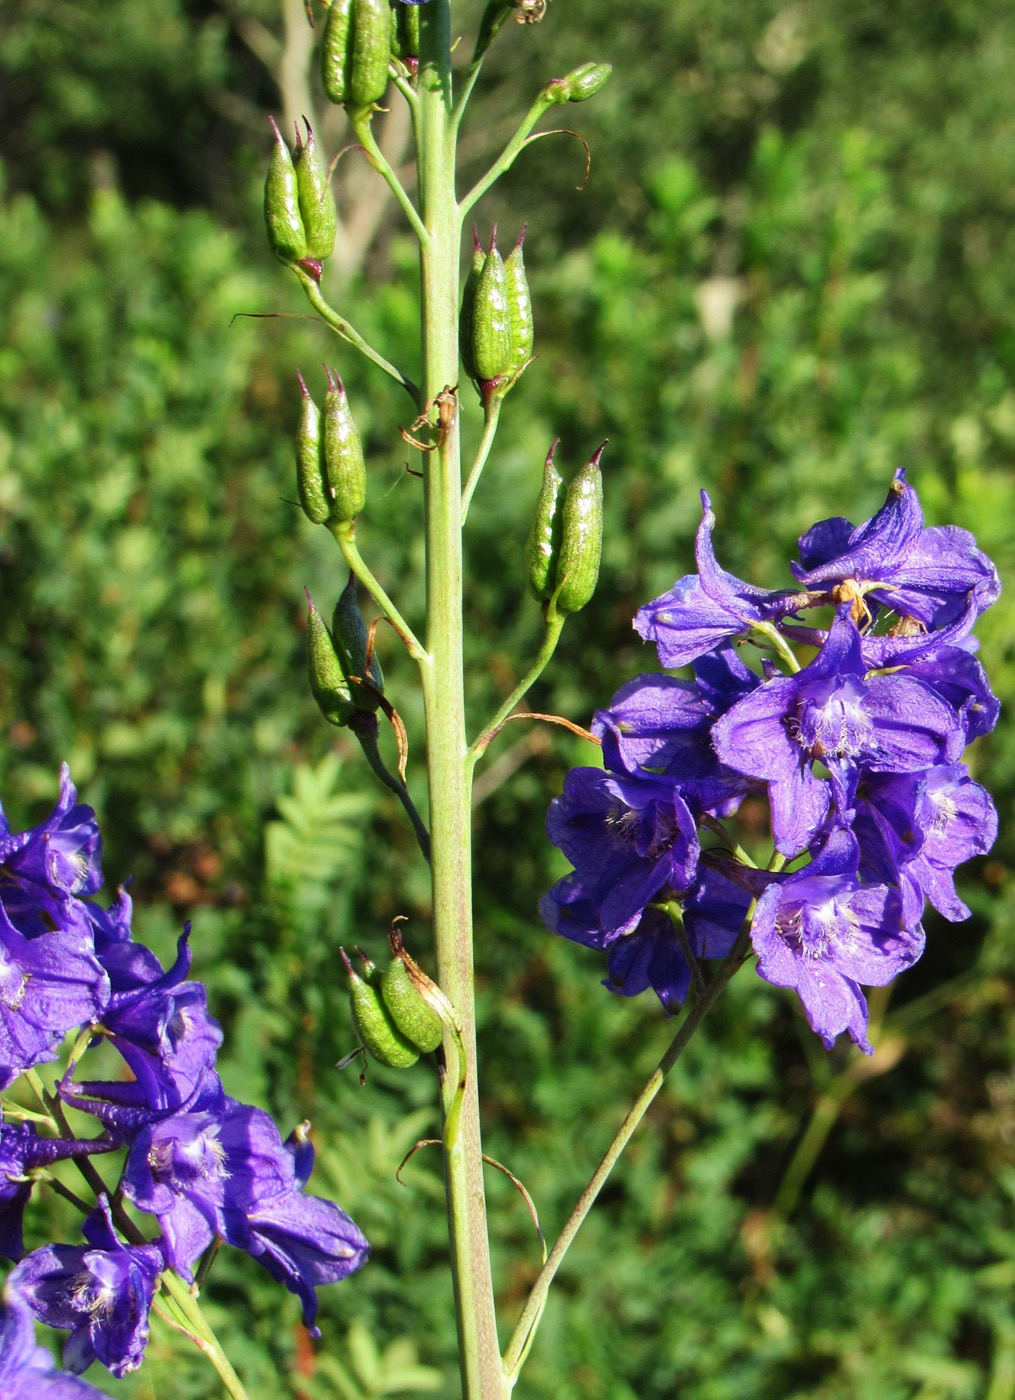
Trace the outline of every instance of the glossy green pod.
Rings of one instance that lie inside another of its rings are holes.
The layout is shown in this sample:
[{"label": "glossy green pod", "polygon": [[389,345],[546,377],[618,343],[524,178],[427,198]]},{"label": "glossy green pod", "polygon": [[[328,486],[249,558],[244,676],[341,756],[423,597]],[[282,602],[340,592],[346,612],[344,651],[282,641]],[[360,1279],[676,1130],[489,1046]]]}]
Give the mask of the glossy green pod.
[{"label": "glossy green pod", "polygon": [[328,629],[307,591],[307,600],[309,609],[307,639],[308,676],[313,697],[325,719],[339,727],[346,726],[357,710]]},{"label": "glossy green pod", "polygon": [[577,473],[568,487],[563,506],[562,537],[557,565],[554,604],[558,613],[574,613],[584,607],[592,597],[598,580],[603,536],[603,500],[602,477],[599,465],[605,442],[589,462]]},{"label": "glossy green pod", "polygon": [[332,637],[339,661],[357,707],[362,710],[375,711],[379,703],[377,695],[357,684],[360,679],[366,679],[374,691],[383,693],[384,685],[383,673],[376,655],[372,656],[367,669],[368,629],[358,603],[355,577],[350,573],[348,583],[337,601],[332,620]]},{"label": "glossy green pod", "polygon": [[505,262],[506,291],[511,332],[511,354],[510,373],[517,373],[531,358],[534,345],[534,329],[530,293],[523,258],[523,245],[527,226],[523,226],[517,241]]},{"label": "glossy green pod", "polygon": [[301,261],[307,254],[307,240],[300,210],[296,171],[288,148],[273,118],[268,117],[275,135],[275,144],[269,164],[264,191],[264,214],[269,246],[280,260],[291,263]]},{"label": "glossy green pod", "polygon": [[337,224],[337,211],[331,190],[327,167],[321,157],[312,128],[304,116],[306,131],[306,143],[300,141],[298,129],[294,157],[299,205],[307,242],[307,257],[322,261],[330,256],[334,247]]},{"label": "glossy green pod", "polygon": [[553,464],[553,457],[559,438],[554,440],[545,460],[542,486],[533,517],[525,549],[526,578],[529,589],[537,600],[542,601],[550,597],[556,585],[556,568],[561,545],[565,491],[563,479]]},{"label": "glossy green pod", "polygon": [[388,0],[353,0],[351,18],[351,44],[345,104],[352,107],[368,107],[381,101],[386,91],[388,79],[388,65],[391,54],[391,20]]},{"label": "glossy green pod", "polygon": [[562,80],[566,85],[567,90],[566,101],[574,103],[585,101],[598,93],[608,80],[612,72],[612,64],[588,62],[575,69]]},{"label": "glossy green pod", "polygon": [[333,103],[342,104],[346,101],[351,51],[351,22],[352,0],[332,0],[326,19],[321,51],[321,71],[323,86],[328,97]]},{"label": "glossy green pod", "polygon": [[507,374],[510,370],[512,358],[511,325],[507,294],[507,280],[504,262],[496,246],[496,226],[494,226],[489,250],[476,285],[472,334],[472,355],[478,381],[491,381]]},{"label": "glossy green pod", "polygon": [[419,1060],[419,1053],[413,1044],[399,1031],[385,1005],[379,989],[358,976],[342,950],[340,950],[349,977],[351,1010],[355,1029],[368,1052],[380,1063],[392,1068],[409,1068]]},{"label": "glossy green pod", "polygon": [[419,23],[419,6],[404,3],[400,0],[391,0],[391,54],[400,59],[418,59],[420,30]]},{"label": "glossy green pod", "polygon": [[361,512],[366,500],[366,473],[361,439],[352,415],[341,378],[326,369],[330,388],[325,398],[323,432],[326,487],[331,503],[331,520],[342,521],[351,520]]},{"label": "glossy green pod", "polygon": [[438,1014],[426,1001],[412,982],[403,959],[396,956],[384,971],[381,983],[381,993],[387,1009],[400,1032],[422,1052],[432,1052],[440,1045],[443,1037],[443,1024]]},{"label": "glossy green pod", "polygon": [[459,322],[459,344],[461,360],[467,377],[476,380],[477,376],[473,351],[473,334],[476,291],[483,269],[486,256],[479,241],[478,230],[474,224],[473,233],[474,242],[472,264],[464,286]]},{"label": "glossy green pod", "polygon": [[301,374],[297,372],[302,398],[301,410],[296,436],[297,488],[301,506],[308,519],[317,524],[326,522],[331,512],[331,504],[327,494],[323,471],[321,424],[320,414]]}]

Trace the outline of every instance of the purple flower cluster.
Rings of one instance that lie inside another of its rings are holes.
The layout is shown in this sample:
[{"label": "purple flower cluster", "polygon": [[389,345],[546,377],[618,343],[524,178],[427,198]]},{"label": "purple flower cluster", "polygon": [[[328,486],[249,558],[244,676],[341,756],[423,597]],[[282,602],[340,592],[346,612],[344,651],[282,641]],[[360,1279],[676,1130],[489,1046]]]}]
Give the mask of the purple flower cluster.
[{"label": "purple flower cluster", "polygon": [[[96,1393],[58,1372],[47,1391],[34,1345],[24,1340],[25,1309],[50,1326],[69,1330],[63,1361],[76,1374],[98,1359],[119,1377],[140,1365],[148,1335],[148,1315],[161,1272],[170,1268],[190,1282],[194,1265],[209,1246],[221,1240],[245,1250],[301,1300],[305,1323],[315,1335],[316,1286],[343,1278],[365,1262],[369,1246],[356,1225],[335,1203],[305,1193],[314,1158],[304,1124],[285,1142],[270,1115],[227,1096],[214,1067],[223,1033],[208,1012],[204,986],[190,979],[189,924],[179,941],[176,959],[168,969],[131,935],[131,901],[122,889],[108,910],[87,898],[101,888],[101,842],[93,810],[79,803],[65,766],[58,805],[46,822],[24,833],[13,833],[0,808],[0,1088],[39,1064],[54,1059],[67,1032],[82,1031],[85,1044],[105,1041],[119,1053],[126,1072],[112,1079],[73,1081],[73,1062],[57,1087],[58,1100],[96,1117],[103,1132],[88,1140],[42,1133],[33,1122],[0,1121],[0,1256],[19,1261],[8,1277],[0,1349],[9,1348],[33,1392],[58,1396]],[[148,1243],[119,1203],[113,1209],[104,1196],[82,1226],[86,1247],[57,1243],[23,1257],[22,1218],[33,1187],[33,1172],[57,1160],[120,1151],[125,1160],[115,1197],[157,1220],[160,1234]]]},{"label": "purple flower cluster", "polygon": [[[1000,709],[977,657],[972,625],[1001,591],[996,570],[966,530],[925,526],[916,492],[898,471],[881,510],[859,527],[840,517],[820,522],[800,538],[795,587],[773,592],[750,586],[720,569],[711,544],[715,519],[706,493],[695,548],[697,570],[640,610],[633,624],[667,667],[692,666],[693,680],[642,674],[626,684],[592,721],[605,766],[573,769],[548,814],[547,833],[575,867],[546,894],[540,908],[550,930],[608,953],[608,988],[625,996],[653,987],[668,1011],[683,1000],[699,960],[725,956],[747,917],[761,977],[798,992],[811,1025],[829,1047],[843,1030],[868,1054],[865,986],[885,985],[920,956],[925,941],[921,922],[925,901],[951,921],[969,917],[952,881],[955,867],[992,845],[998,824],[993,803],[960,761],[967,743],[993,729]],[[775,855],[764,870],[752,866],[722,826],[749,793],[767,796]],[[736,649],[747,641],[764,653],[758,674],[745,665]],[[829,625],[808,625],[803,613],[821,608]],[[807,665],[797,660],[800,647],[811,649]],[[702,831],[719,838],[702,850]]]}]

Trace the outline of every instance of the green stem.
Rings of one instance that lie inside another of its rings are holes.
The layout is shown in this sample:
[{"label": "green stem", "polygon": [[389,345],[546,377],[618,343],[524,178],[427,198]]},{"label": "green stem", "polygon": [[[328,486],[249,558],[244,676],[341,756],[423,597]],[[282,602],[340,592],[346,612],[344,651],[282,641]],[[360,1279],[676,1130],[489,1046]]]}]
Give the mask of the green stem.
[{"label": "green stem", "polygon": [[329,523],[328,527],[339,546],[350,569],[377,604],[404,642],[411,656],[424,668],[429,662],[428,654],[361,556],[355,542],[355,525],[353,521]]},{"label": "green stem", "polygon": [[483,432],[475,460],[463,491],[462,502],[462,516],[463,524],[467,517],[471,501],[490,452],[496,434],[503,397],[495,395],[485,409]]},{"label": "green stem", "polygon": [[502,704],[484,730],[471,746],[468,752],[468,764],[471,771],[487,747],[502,727],[516,705],[528,691],[545,668],[555,651],[567,615],[550,611],[545,622],[543,639],[535,660],[525,675]]},{"label": "green stem", "polygon": [[720,837],[729,850],[739,862],[750,868],[757,869],[757,864],[729,832],[722,821],[704,813],[699,819],[701,825],[712,831]]},{"label": "green stem", "polygon": [[398,797],[409,819],[423,855],[429,863],[430,857],[430,837],[425,825],[404,783],[387,768],[380,754],[378,746],[378,723],[376,715],[369,713],[361,713],[353,718],[349,727],[356,736],[369,766],[382,783]]},{"label": "green stem", "polygon": [[[463,653],[461,497],[459,414],[433,452],[424,454],[428,666],[421,669],[427,729],[434,936],[438,982],[457,1009],[468,1066],[476,1066],[471,879],[471,775],[466,759]],[[455,135],[452,117],[449,0],[434,0],[420,11],[418,190],[428,242],[421,246],[423,402],[429,402],[459,378],[458,319],[461,222],[455,196]],[[468,1074],[454,1139],[445,1149],[445,1177],[464,1400],[499,1400],[505,1393],[499,1353],[486,1217],[476,1072]],[[445,1115],[451,1111],[458,1089],[448,1075],[441,1090]]]},{"label": "green stem", "polygon": [[760,635],[767,641],[784,661],[792,674],[799,673],[801,668],[798,659],[786,640],[773,624],[765,622],[759,622],[752,625],[749,636],[753,640],[754,635]]},{"label": "green stem", "polygon": [[532,1289],[504,1356],[504,1367],[509,1383],[513,1386],[530,1346],[544,1308],[549,1289],[566,1253],[617,1161],[661,1088],[666,1076],[730,980],[747,959],[750,947],[749,924],[745,924],[733,947],[691,1009],[687,1013],[680,1029],[632,1107],[572,1212]]},{"label": "green stem", "polygon": [[198,1302],[182,1279],[170,1270],[161,1275],[161,1284],[187,1326],[188,1331],[197,1346],[202,1350],[216,1370],[227,1392],[235,1400],[249,1400],[247,1393],[201,1310]]},{"label": "green stem", "polygon": [[393,169],[390,165],[373,136],[370,123],[370,111],[365,114],[359,114],[353,121],[354,131],[374,169],[383,177],[400,205],[422,246],[426,246],[429,241],[429,236],[416,209]]},{"label": "green stem", "polygon": [[530,132],[541,117],[553,105],[541,91],[498,159],[463,198],[459,206],[460,215],[463,220],[479,199],[503,173],[507,171],[525,145]]},{"label": "green stem", "polygon": [[305,270],[295,265],[293,270],[301,282],[308,300],[316,312],[335,333],[359,350],[362,354],[404,388],[418,405],[419,391],[417,386],[369,345],[350,323],[338,314],[323,297],[318,284]]}]

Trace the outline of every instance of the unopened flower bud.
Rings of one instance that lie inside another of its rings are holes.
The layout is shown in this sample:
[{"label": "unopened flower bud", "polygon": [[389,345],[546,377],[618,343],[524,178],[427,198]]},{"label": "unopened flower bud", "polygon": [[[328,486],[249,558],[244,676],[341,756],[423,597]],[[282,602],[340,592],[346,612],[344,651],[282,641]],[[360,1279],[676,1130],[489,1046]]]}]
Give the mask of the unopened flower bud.
[{"label": "unopened flower bud", "polygon": [[369,632],[358,603],[355,578],[351,573],[348,582],[337,602],[332,619],[332,638],[344,678],[349,687],[357,709],[375,711],[378,706],[378,695],[383,694],[384,682],[382,670],[376,655],[372,655],[368,664]]},{"label": "unopened flower bud", "polygon": [[331,519],[341,522],[355,518],[363,508],[366,498],[366,474],[362,445],[357,427],[351,413],[341,378],[326,369],[330,386],[324,405],[324,444],[325,478],[331,505]]},{"label": "unopened flower bud", "polygon": [[550,598],[556,585],[556,569],[562,538],[564,482],[552,461],[559,438],[554,440],[545,460],[543,482],[533,518],[525,550],[527,586],[538,601]]},{"label": "unopened flower bud", "polygon": [[389,61],[391,54],[391,21],[388,0],[353,0],[351,16],[351,45],[346,100],[347,107],[367,108],[383,99],[387,86]]},{"label": "unopened flower bud", "polygon": [[464,286],[459,322],[459,344],[461,360],[467,376],[471,379],[477,379],[473,349],[473,331],[476,291],[485,261],[485,256],[479,239],[478,230],[474,224],[473,234],[474,242],[472,264]]},{"label": "unopened flower bud", "polygon": [[323,86],[328,97],[333,103],[343,104],[347,98],[351,50],[351,24],[352,0],[332,0],[325,24],[321,53],[321,70]]},{"label": "unopened flower bud", "polygon": [[296,436],[297,487],[301,506],[308,519],[315,524],[324,523],[330,517],[331,505],[324,480],[320,414],[301,374],[297,372],[302,398],[301,410]]},{"label": "unopened flower bud", "polygon": [[348,975],[350,988],[350,1002],[355,1028],[368,1052],[380,1063],[393,1068],[409,1068],[419,1060],[419,1053],[415,1046],[399,1031],[385,1005],[379,989],[358,976],[344,952],[341,948],[340,953]]},{"label": "unopened flower bud", "polygon": [[381,993],[386,1007],[399,1031],[420,1051],[428,1053],[437,1049],[443,1039],[443,1024],[440,1017],[424,998],[413,982],[403,957],[396,956],[385,970],[381,981]]},{"label": "unopened flower bud", "polygon": [[306,596],[309,609],[307,638],[308,652],[308,670],[311,692],[324,718],[338,727],[346,726],[355,714],[357,708],[354,702],[330,634],[308,592]]},{"label": "unopened flower bud", "polygon": [[605,443],[575,476],[568,487],[563,506],[562,537],[556,572],[556,588],[552,601],[558,613],[572,613],[581,610],[592,597],[597,583],[601,556],[603,528],[603,501],[602,478],[599,463]]},{"label": "unopened flower bud", "polygon": [[315,261],[326,259],[333,251],[336,234],[337,218],[335,203],[331,190],[327,168],[322,159],[310,124],[304,116],[306,131],[306,144],[300,141],[298,129],[294,158],[300,212],[306,236],[306,255]]},{"label": "unopened flower bud", "polygon": [[523,226],[517,241],[505,262],[506,291],[511,333],[511,360],[509,370],[511,374],[517,373],[531,359],[534,343],[534,331],[530,293],[525,270],[522,250],[527,226]]},{"label": "unopened flower bud", "polygon": [[491,381],[509,373],[512,360],[511,324],[508,306],[505,265],[496,245],[496,225],[492,232],[490,247],[476,285],[472,324],[472,354],[477,381]]},{"label": "unopened flower bud", "polygon": [[269,165],[264,192],[264,212],[269,245],[277,257],[284,262],[296,263],[307,255],[307,240],[300,209],[296,171],[288,148],[273,118],[269,118],[275,135],[275,145]]},{"label": "unopened flower bud", "polygon": [[562,78],[553,80],[542,92],[548,105],[585,101],[595,95],[606,83],[612,72],[612,64],[588,62],[580,66]]}]

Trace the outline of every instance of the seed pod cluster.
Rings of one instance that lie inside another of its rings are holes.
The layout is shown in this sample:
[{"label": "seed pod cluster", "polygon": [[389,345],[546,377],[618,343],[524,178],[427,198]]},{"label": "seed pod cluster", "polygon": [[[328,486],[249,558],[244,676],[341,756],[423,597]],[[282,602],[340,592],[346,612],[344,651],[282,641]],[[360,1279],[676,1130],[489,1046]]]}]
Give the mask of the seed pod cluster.
[{"label": "seed pod cluster", "polygon": [[391,54],[405,63],[411,64],[418,60],[420,36],[419,9],[417,5],[406,4],[399,0],[391,0]]},{"label": "seed pod cluster", "polygon": [[389,0],[332,0],[325,26],[321,52],[322,78],[326,94],[332,102],[354,109],[368,109],[384,97],[388,79],[388,65],[392,52],[392,17]]},{"label": "seed pod cluster", "polygon": [[562,479],[553,464],[555,441],[546,459],[543,481],[526,547],[526,576],[530,591],[560,615],[580,611],[593,596],[598,579],[601,556],[603,527],[603,497],[600,461],[605,443],[575,475],[565,490]]},{"label": "seed pod cluster", "polygon": [[306,143],[302,142],[297,128],[293,161],[296,173],[299,208],[306,236],[306,256],[318,261],[328,258],[333,252],[336,234],[337,218],[335,202],[331,190],[327,167],[322,159],[312,128],[305,117]]},{"label": "seed pod cluster", "polygon": [[264,214],[269,245],[277,257],[284,262],[295,263],[307,256],[307,237],[300,208],[297,174],[290,152],[273,118],[269,118],[275,135],[275,144],[269,164],[264,191]]},{"label": "seed pod cluster", "polygon": [[494,225],[488,252],[484,253],[475,229],[472,267],[464,287],[459,324],[460,353],[466,374],[476,382],[485,404],[497,394],[503,394],[531,357],[534,341],[531,303],[522,250],[526,229],[522,230],[507,260],[502,258],[497,246]]},{"label": "seed pod cluster", "polygon": [[302,376],[298,375],[302,398],[301,412],[296,435],[297,487],[302,510],[313,523],[342,522],[354,519],[363,509],[366,499],[366,472],[362,444],[341,378],[325,366],[329,387],[322,414],[317,408]]},{"label": "seed pod cluster", "polygon": [[440,1046],[443,1035],[443,1020],[423,992],[434,985],[401,947],[399,941],[392,960],[383,971],[362,955],[363,976],[355,971],[344,951],[339,950],[350,982],[350,1001],[354,1025],[364,1046],[375,1060],[392,1068],[408,1068],[417,1062],[420,1054],[433,1052]]},{"label": "seed pod cluster", "polygon": [[322,158],[312,130],[305,117],[306,141],[302,139],[297,125],[295,148],[292,156],[273,118],[269,118],[276,138],[266,178],[264,194],[264,213],[269,245],[279,260],[290,264],[307,262],[317,265],[311,269],[318,281],[320,276],[320,263],[332,254],[336,234],[337,216],[327,168]]}]

